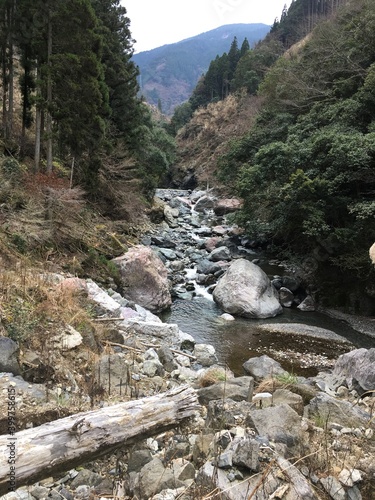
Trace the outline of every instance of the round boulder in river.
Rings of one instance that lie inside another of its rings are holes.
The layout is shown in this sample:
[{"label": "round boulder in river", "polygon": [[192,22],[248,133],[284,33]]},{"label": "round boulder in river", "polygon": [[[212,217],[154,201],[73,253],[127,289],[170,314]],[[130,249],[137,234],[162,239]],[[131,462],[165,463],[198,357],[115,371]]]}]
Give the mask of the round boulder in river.
[{"label": "round boulder in river", "polygon": [[278,295],[276,290],[271,283],[268,277],[260,267],[245,259],[238,259],[233,262],[227,271],[220,279],[213,293],[213,297],[216,303],[227,313],[248,318],[263,318],[274,317],[282,312],[282,307],[278,299]]}]

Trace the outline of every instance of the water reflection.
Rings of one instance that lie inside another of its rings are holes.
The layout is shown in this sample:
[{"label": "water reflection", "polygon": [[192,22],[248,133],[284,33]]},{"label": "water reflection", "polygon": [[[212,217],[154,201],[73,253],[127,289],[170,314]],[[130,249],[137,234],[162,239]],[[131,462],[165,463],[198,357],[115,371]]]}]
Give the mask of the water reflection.
[{"label": "water reflection", "polygon": [[[259,329],[259,325],[273,323],[298,323],[328,329],[348,340],[357,347],[375,347],[375,339],[359,333],[343,322],[329,317],[319,312],[302,312],[297,309],[285,309],[282,315],[272,318],[257,320],[238,318],[234,321],[226,321],[219,317],[223,312],[214,302],[203,297],[197,297],[192,300],[176,300],[169,311],[163,314],[162,321],[170,323],[177,323],[181,330],[192,335],[197,343],[205,343],[212,344],[215,348],[220,362],[228,365],[231,370],[237,375],[243,375],[242,364],[251,357],[283,351],[287,353],[291,351],[304,354],[314,354],[332,359],[336,359],[341,348],[335,343],[329,341],[303,336],[290,335],[267,332]],[[294,360],[286,355],[283,359],[279,359],[284,368],[295,373],[307,376],[315,375],[319,367],[302,368],[296,365]],[[341,352],[346,352],[350,349],[344,346]]]}]

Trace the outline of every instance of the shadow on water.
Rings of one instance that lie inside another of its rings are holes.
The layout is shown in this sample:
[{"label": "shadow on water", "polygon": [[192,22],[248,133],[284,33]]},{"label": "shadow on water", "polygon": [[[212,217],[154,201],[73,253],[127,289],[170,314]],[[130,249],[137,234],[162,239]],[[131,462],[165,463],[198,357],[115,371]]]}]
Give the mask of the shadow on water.
[{"label": "shadow on water", "polygon": [[[176,300],[169,311],[163,314],[162,321],[169,323],[177,323],[181,330],[192,335],[197,343],[207,343],[214,346],[220,363],[225,364],[238,376],[245,374],[241,365],[251,357],[267,354],[280,362],[284,369],[299,375],[313,376],[325,366],[318,363],[320,359],[334,360],[342,353],[352,350],[348,344],[341,345],[328,340],[312,338],[305,335],[291,335],[264,331],[259,329],[259,325],[274,323],[296,323],[328,329],[350,342],[357,348],[363,347],[367,348],[375,347],[375,339],[359,333],[342,321],[327,316],[318,312],[302,312],[297,309],[284,309],[284,313],[274,318],[258,320],[238,318],[234,321],[226,321],[219,317],[224,313],[213,301],[203,297],[197,297],[192,300]],[[293,353],[300,353],[300,358],[304,356],[310,356],[312,363],[305,367]]]}]

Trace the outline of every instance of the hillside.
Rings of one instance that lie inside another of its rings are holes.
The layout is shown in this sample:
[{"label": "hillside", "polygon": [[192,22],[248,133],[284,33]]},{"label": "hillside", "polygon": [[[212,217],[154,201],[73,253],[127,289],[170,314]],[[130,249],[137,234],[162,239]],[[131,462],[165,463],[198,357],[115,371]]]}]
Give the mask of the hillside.
[{"label": "hillside", "polygon": [[200,76],[207,70],[211,60],[229,50],[232,40],[236,36],[240,46],[246,36],[252,48],[260,40],[264,38],[269,31],[270,27],[264,24],[230,24],[201,34],[191,38],[186,39],[174,44],[169,44],[152,50],[139,53],[133,56],[134,63],[139,67],[140,73],[139,81],[141,92],[150,104],[157,105],[160,98],[163,113],[171,114],[174,108],[189,98]]}]

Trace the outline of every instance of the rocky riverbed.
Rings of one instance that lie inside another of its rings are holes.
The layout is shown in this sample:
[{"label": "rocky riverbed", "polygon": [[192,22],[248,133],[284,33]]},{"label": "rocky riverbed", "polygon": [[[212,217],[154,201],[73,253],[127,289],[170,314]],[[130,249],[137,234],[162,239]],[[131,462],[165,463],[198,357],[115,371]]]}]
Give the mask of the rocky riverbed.
[{"label": "rocky riverbed", "polygon": [[[229,368],[219,363],[213,345],[199,343],[176,324],[165,323],[158,317],[161,310],[170,305],[171,298],[166,291],[165,283],[172,279],[176,295],[181,294],[189,301],[197,291],[197,286],[215,284],[233,259],[215,261],[205,258],[209,263],[224,262],[216,273],[197,273],[190,286],[184,271],[202,264],[202,253],[189,241],[197,242],[196,236],[190,236],[192,211],[185,200],[186,208],[186,249],[181,248],[180,236],[174,247],[155,245],[156,238],[160,238],[160,227],[139,246],[117,261],[123,281],[122,290],[105,289],[92,281],[61,275],[44,277],[56,293],[67,293],[89,303],[97,331],[91,335],[83,334],[67,324],[51,331],[48,360],[38,349],[19,352],[18,345],[6,337],[0,337],[0,408],[6,408],[9,388],[15,396],[17,430],[30,429],[63,416],[89,410],[108,407],[119,402],[145,398],[188,385],[196,391],[200,409],[183,424],[162,433],[155,429],[153,437],[130,446],[125,443],[99,460],[82,462],[81,466],[50,477],[47,469],[44,480],[23,486],[5,495],[6,500],[51,498],[55,499],[130,498],[162,500],[215,498],[264,500],[276,498],[293,500],[303,498],[362,499],[371,500],[375,485],[374,397],[375,379],[375,349],[356,349],[348,344],[343,355],[338,352],[332,366],[312,377],[298,377],[284,369],[281,363],[267,355],[251,356],[243,365],[243,375],[235,376]],[[161,204],[154,214],[172,242],[171,226],[181,227],[180,210]],[[327,335],[307,327],[289,325],[288,335]],[[8,438],[9,427],[8,416],[2,409],[0,421],[1,437]],[[252,249],[244,247],[234,260],[251,255]],[[297,287],[292,299],[302,303],[304,299]],[[209,233],[200,244],[205,248],[213,230],[204,229]],[[10,465],[1,462],[0,476],[8,471]],[[67,436],[74,444],[79,454],[79,440],[74,436]],[[164,259],[155,261],[155,246]],[[342,339],[329,336],[329,341],[341,344]],[[159,249],[170,249],[177,258],[166,252]],[[205,250],[204,257],[212,253]]]}]

